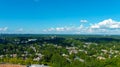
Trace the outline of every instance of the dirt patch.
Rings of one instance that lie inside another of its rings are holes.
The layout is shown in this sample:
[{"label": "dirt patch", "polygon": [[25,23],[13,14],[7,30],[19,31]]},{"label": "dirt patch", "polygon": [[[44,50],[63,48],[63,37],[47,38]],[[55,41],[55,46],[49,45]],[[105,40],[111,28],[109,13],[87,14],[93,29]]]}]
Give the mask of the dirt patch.
[{"label": "dirt patch", "polygon": [[23,65],[13,64],[0,64],[0,67],[27,67]]}]

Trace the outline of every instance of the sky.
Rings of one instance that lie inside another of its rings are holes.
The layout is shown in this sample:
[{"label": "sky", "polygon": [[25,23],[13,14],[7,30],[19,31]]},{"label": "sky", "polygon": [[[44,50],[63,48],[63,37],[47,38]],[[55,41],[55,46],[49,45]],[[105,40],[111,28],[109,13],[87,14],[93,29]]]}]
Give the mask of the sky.
[{"label": "sky", "polygon": [[0,33],[19,34],[120,34],[120,4],[120,0],[0,0]]}]

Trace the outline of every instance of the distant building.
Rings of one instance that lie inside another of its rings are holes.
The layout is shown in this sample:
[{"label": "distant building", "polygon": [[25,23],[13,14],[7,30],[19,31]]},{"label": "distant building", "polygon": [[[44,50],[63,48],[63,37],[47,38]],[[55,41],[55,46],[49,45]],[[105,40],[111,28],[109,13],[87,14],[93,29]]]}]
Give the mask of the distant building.
[{"label": "distant building", "polygon": [[31,41],[36,41],[38,39],[28,39],[29,43]]}]

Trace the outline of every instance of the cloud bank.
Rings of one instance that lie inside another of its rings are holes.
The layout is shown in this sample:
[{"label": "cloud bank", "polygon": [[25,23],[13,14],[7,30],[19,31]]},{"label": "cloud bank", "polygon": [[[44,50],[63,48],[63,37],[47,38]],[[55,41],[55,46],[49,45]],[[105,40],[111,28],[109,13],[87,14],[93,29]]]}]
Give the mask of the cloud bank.
[{"label": "cloud bank", "polygon": [[0,31],[3,32],[4,32],[8,30],[8,27],[2,27],[4,28],[0,28]]},{"label": "cloud bank", "polygon": [[[58,32],[62,34],[62,33],[66,34],[70,33],[71,34],[120,34],[120,22],[110,19],[105,19],[107,20],[103,20],[102,22],[95,23],[88,26],[85,26],[81,24],[81,25],[77,27],[75,26],[69,27],[71,26],[65,27],[60,27],[52,28],[54,27],[47,29],[43,30],[44,32],[49,33],[51,32],[58,33]],[[88,22],[86,21],[84,21],[84,22]],[[83,23],[83,19],[82,21]]]},{"label": "cloud bank", "polygon": [[20,28],[16,31],[20,32],[23,32],[23,28]]},{"label": "cloud bank", "polygon": [[80,22],[85,23],[89,21],[86,20],[80,20]]}]

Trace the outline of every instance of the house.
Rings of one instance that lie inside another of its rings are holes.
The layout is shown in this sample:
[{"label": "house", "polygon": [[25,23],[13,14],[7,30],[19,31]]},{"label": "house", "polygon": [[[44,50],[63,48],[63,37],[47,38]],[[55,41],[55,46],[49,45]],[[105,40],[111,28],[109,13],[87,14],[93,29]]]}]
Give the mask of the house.
[{"label": "house", "polygon": [[33,59],[34,61],[38,61],[42,59],[41,58],[45,55],[43,55],[40,53],[36,53],[36,56],[38,56]]},{"label": "house", "polygon": [[107,58],[101,57],[103,56],[98,56],[97,59],[101,60],[105,60]]},{"label": "house", "polygon": [[75,47],[66,47],[67,51],[68,49],[69,54],[73,54],[71,53],[76,54],[78,53],[78,51],[76,47]]},{"label": "house", "polygon": [[79,60],[81,62],[85,62],[85,60],[78,57],[76,57],[75,60]]},{"label": "house", "polygon": [[49,67],[51,66],[40,65],[35,64],[31,65],[26,67]]},{"label": "house", "polygon": [[62,56],[67,57],[69,56],[65,54],[61,54],[63,55]]},{"label": "house", "polygon": [[108,53],[108,51],[104,49],[100,50],[105,53],[104,54]]}]

